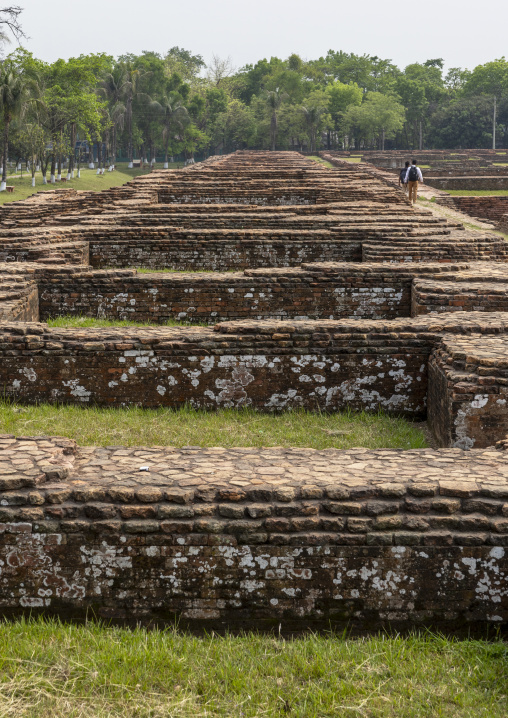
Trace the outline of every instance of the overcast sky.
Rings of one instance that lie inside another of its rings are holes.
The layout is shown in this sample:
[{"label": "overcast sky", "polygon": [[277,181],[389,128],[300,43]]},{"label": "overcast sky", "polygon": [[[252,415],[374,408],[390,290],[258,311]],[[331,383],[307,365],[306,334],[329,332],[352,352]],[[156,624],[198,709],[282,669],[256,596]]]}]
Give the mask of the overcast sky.
[{"label": "overcast sky", "polygon": [[116,56],[129,52],[137,54],[147,49],[161,53],[177,45],[209,59],[214,53],[222,57],[230,56],[236,68],[273,55],[285,58],[295,51],[305,59],[319,58],[331,49],[389,58],[401,67],[413,62],[442,56],[447,67],[472,67],[507,54],[508,0],[491,0],[485,3],[469,0],[358,0],[323,0],[316,2],[299,0],[136,0],[15,0],[23,8],[22,25],[29,38],[24,44],[36,57],[48,61],[95,52],[104,52]]}]

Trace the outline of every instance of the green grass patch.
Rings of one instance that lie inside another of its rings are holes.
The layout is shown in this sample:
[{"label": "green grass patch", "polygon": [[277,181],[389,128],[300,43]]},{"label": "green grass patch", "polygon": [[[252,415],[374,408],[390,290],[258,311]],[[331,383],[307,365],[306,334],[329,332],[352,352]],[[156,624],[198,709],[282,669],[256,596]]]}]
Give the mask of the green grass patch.
[{"label": "green grass patch", "polygon": [[[67,182],[57,182],[53,184],[49,183],[49,171],[47,176],[48,184],[43,186],[41,173],[36,173],[36,187],[31,187],[31,175],[25,172],[21,178],[18,173],[7,177],[7,184],[15,186],[12,194],[5,191],[0,193],[0,205],[5,203],[24,199],[38,192],[59,189],[72,188],[87,191],[99,191],[124,184],[135,177],[149,173],[149,166],[144,169],[128,169],[127,163],[116,164],[117,169],[112,172],[106,171],[104,175],[96,175],[96,169],[81,168],[81,177]],[[184,165],[182,163],[173,163],[170,169],[176,169]],[[159,164],[157,168],[163,168]]]},{"label": "green grass patch", "polygon": [[333,168],[333,166],[329,161],[325,160],[318,156],[308,156],[308,158],[314,161],[319,163],[328,168]]},{"label": "green grass patch", "polygon": [[506,717],[508,666],[506,645],[499,641],[449,640],[439,636],[416,634],[407,638],[378,636],[358,640],[336,635],[307,635],[291,639],[253,634],[197,637],[173,631],[111,628],[89,623],[83,626],[21,621],[0,625],[0,714],[5,718],[257,718],[264,716],[275,718],[413,718],[502,718]]},{"label": "green grass patch", "polygon": [[200,273],[208,273],[212,274],[217,273],[243,273],[243,270],[238,268],[214,270],[198,269],[191,268],[187,269],[161,268],[153,269],[155,268],[141,267],[131,267],[131,269],[136,269],[138,273],[148,274],[157,273],[193,273],[191,274]]},{"label": "green grass patch", "polygon": [[508,196],[508,189],[504,190],[445,190],[449,195],[456,196]]},{"label": "green grass patch", "polygon": [[329,414],[314,413],[298,410],[275,414],[264,414],[251,409],[223,409],[215,411],[198,410],[188,406],[180,409],[161,408],[147,409],[136,407],[120,408],[84,407],[73,405],[20,405],[7,400],[0,403],[0,426],[2,432],[18,435],[59,435],[74,439],[81,445],[140,445],[252,447],[272,446],[346,449],[352,447],[409,449],[426,447],[426,439],[421,427],[400,418],[388,416],[382,413],[373,414],[345,412]]},{"label": "green grass patch", "polygon": [[160,324],[156,323],[121,320],[103,319],[78,315],[64,315],[47,319],[48,326],[58,328],[97,328],[120,327],[155,327],[197,326],[209,326],[208,324],[202,323],[195,323],[172,319],[169,319],[165,322]]}]

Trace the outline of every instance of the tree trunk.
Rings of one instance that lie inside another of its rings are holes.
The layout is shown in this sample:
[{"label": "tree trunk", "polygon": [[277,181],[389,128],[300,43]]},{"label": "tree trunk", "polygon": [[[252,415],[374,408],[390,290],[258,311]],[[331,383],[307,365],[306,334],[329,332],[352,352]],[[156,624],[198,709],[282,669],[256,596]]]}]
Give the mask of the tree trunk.
[{"label": "tree trunk", "polygon": [[420,118],[419,127],[419,150],[421,151],[423,148],[423,124],[421,119]]},{"label": "tree trunk", "polygon": [[164,169],[168,169],[168,160],[169,140],[169,127],[168,129],[165,142],[165,150],[164,165]]},{"label": "tree trunk", "polygon": [[77,130],[76,129],[76,123],[72,123],[70,131],[70,146],[69,163],[67,175],[67,181],[71,180],[74,176],[75,150]]},{"label": "tree trunk", "polygon": [[492,149],[496,150],[496,125],[497,103],[497,99],[496,95],[494,95],[493,116],[493,130],[492,134],[493,136],[493,140]]},{"label": "tree trunk", "polygon": [[96,174],[99,175],[101,174],[102,152],[102,142],[100,137],[98,137],[97,140],[97,161],[98,165]]},{"label": "tree trunk", "polygon": [[113,136],[112,157],[112,168],[113,168],[116,162],[117,146],[117,130],[116,123],[113,127]]},{"label": "tree trunk", "polygon": [[133,158],[134,160],[133,151],[133,139],[132,116],[132,95],[129,95],[127,102],[127,108],[128,132],[128,153],[129,163],[128,167],[131,168],[133,167]]},{"label": "tree trunk", "polygon": [[[54,184],[56,180],[56,154],[53,149],[51,157],[50,182]],[[55,141],[53,141],[53,145],[56,145]]]},{"label": "tree trunk", "polygon": [[270,130],[271,132],[271,151],[275,151],[276,142],[277,128],[277,116],[275,111],[274,111],[271,118]]},{"label": "tree trunk", "polygon": [[11,118],[8,116],[4,118],[4,126],[3,149],[3,161],[2,178],[0,186],[0,191],[5,191],[6,187],[7,171],[7,161],[8,143],[10,120]]}]

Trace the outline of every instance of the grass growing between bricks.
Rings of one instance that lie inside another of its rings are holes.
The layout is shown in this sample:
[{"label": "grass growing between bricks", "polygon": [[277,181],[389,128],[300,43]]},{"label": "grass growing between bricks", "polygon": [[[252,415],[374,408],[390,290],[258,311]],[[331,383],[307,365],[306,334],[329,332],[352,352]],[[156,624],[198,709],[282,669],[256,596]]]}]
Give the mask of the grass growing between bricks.
[{"label": "grass growing between bricks", "polygon": [[49,327],[60,328],[81,328],[138,327],[191,326],[210,326],[203,323],[194,323],[170,319],[161,324],[137,322],[126,320],[112,320],[89,317],[78,315],[64,315],[52,318],[48,318],[47,323]]},{"label": "grass growing between bricks", "polygon": [[454,196],[508,196],[508,189],[506,190],[446,190],[447,194]]},{"label": "grass growing between bricks", "polygon": [[504,718],[506,714],[508,669],[507,648],[504,643],[475,640],[455,641],[432,635],[412,636],[406,638],[381,636],[355,640],[344,637],[308,635],[291,639],[259,635],[194,637],[169,630],[165,632],[108,628],[91,623],[84,626],[22,621],[0,626],[0,713],[3,718],[256,718],[260,716],[302,718],[428,718],[436,716],[451,718]]},{"label": "grass growing between bricks", "polygon": [[119,409],[46,404],[23,406],[3,400],[0,404],[0,432],[26,436],[55,435],[74,439],[81,445],[114,445],[137,446],[165,445],[179,447],[185,446],[264,447],[273,446],[347,449],[352,447],[409,449],[427,447],[425,435],[421,428],[401,418],[391,417],[382,414],[352,413],[316,414],[301,410],[273,415],[259,413],[250,409],[224,409],[211,412],[186,407],[179,409],[147,409],[132,407]]},{"label": "grass growing between bricks", "polygon": [[161,268],[153,269],[155,268],[139,267],[131,267],[131,269],[136,269],[138,273],[146,274],[161,273],[179,273],[188,274],[205,273],[209,274],[226,273],[239,273],[243,274],[243,270],[238,268],[217,270],[195,269],[191,267],[187,269]]},{"label": "grass growing between bricks", "polygon": [[328,168],[333,168],[333,166],[329,161],[325,160],[318,156],[310,156],[309,154],[308,158]]}]

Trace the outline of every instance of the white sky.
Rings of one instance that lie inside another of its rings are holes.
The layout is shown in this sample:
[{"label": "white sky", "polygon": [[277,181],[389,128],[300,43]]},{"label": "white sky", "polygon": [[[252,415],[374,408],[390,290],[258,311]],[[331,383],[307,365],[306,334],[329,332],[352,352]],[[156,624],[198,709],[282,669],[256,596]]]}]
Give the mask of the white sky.
[{"label": "white sky", "polygon": [[172,46],[178,45],[209,60],[214,52],[221,57],[230,56],[236,68],[274,54],[284,59],[294,51],[306,59],[316,59],[331,49],[389,58],[402,68],[411,62],[440,57],[444,58],[446,67],[472,67],[507,54],[508,0],[491,0],[483,4],[475,0],[376,0],[323,0],[313,3],[306,0],[123,0],[15,0],[23,8],[22,25],[30,39],[23,44],[39,58],[48,61],[95,52],[106,52],[115,56],[128,52],[138,54],[145,49],[163,53]]}]

